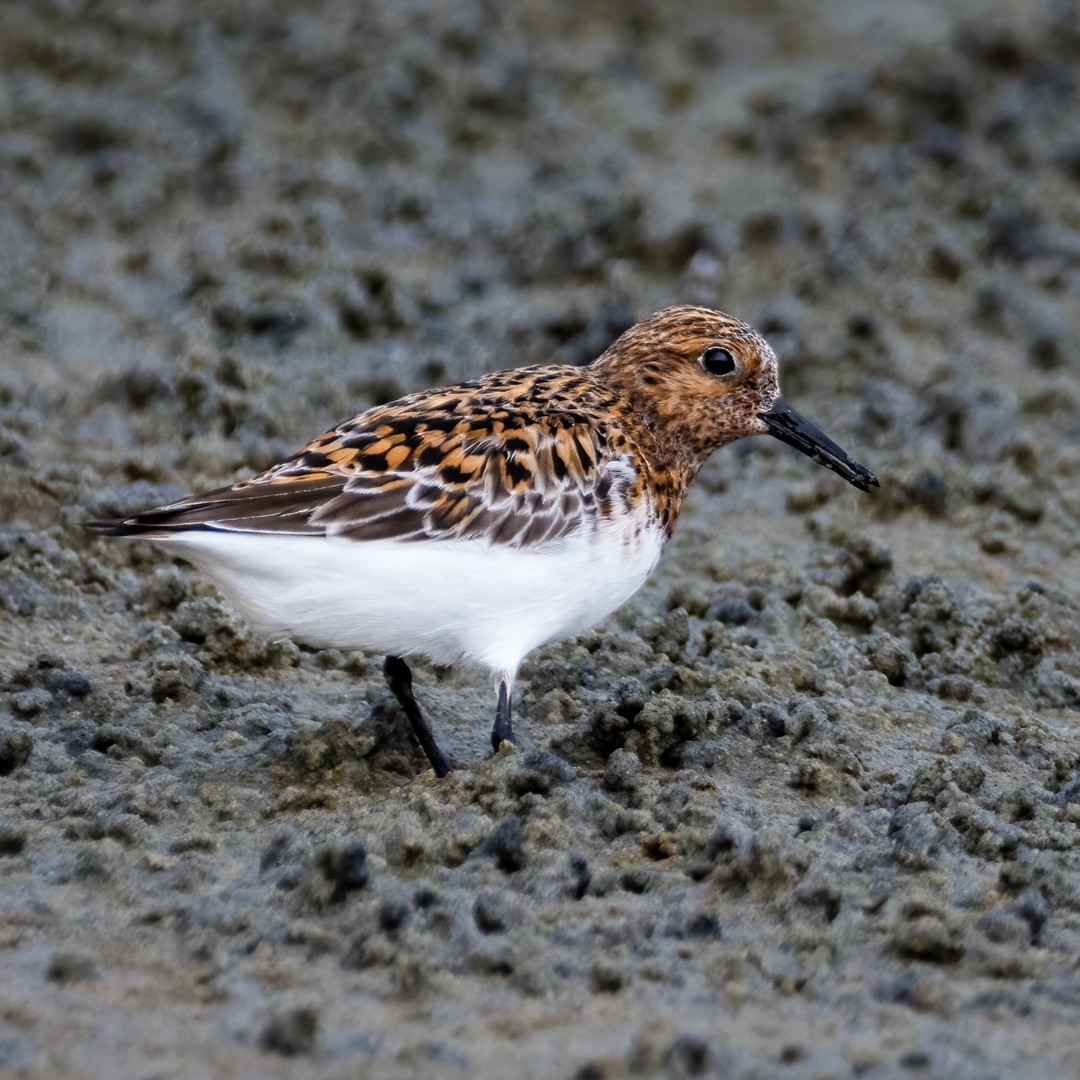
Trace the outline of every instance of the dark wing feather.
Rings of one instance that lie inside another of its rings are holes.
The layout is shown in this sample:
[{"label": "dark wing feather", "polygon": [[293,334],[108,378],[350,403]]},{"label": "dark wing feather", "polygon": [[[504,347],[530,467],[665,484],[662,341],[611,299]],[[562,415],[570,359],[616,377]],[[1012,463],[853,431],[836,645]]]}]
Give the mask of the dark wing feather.
[{"label": "dark wing feather", "polygon": [[237,486],[223,488],[189,497],[176,503],[146,511],[128,519],[88,522],[85,528],[103,535],[134,536],[161,539],[177,531],[212,528],[224,530],[302,535],[322,535],[326,530],[309,523],[313,508],[342,490],[342,477],[322,477],[312,479],[250,487]]}]

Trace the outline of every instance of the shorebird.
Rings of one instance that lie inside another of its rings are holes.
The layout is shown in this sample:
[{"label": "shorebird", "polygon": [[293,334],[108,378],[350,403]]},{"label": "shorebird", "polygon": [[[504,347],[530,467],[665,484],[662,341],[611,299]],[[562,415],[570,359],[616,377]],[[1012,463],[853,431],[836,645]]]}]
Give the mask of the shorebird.
[{"label": "shorebird", "polygon": [[318,647],[361,649],[385,655],[384,675],[438,777],[450,769],[414,696],[407,657],[420,656],[444,665],[465,661],[488,670],[498,691],[491,745],[512,741],[513,684],[523,658],[544,642],[583,631],[619,607],[645,582],[671,536],[687,491],[706,458],[723,445],[750,435],[772,434],[866,492],[878,483],[875,477],[780,398],[776,354],[748,324],[716,311],[683,305],[659,311],[628,330],[589,366],[534,366],[498,372],[457,385],[415,393],[347,419],[263,474],[124,519],[90,523],[96,533],[154,540],[201,569],[264,632]]}]

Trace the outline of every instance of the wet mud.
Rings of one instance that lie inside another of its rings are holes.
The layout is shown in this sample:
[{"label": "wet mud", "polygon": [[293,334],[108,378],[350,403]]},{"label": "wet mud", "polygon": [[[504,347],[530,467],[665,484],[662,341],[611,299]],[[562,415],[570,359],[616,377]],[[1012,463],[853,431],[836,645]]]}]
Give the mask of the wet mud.
[{"label": "wet mud", "polygon": [[[0,17],[0,862],[0,1071],[19,1077],[792,1077],[1065,1077],[1080,1074],[1080,657],[1080,28],[1077,3],[820,4],[353,4],[5,4]],[[881,477],[881,491],[866,497],[771,439],[723,449],[701,474],[669,551],[646,589],[600,628],[536,652],[522,670],[518,748],[487,758],[493,694],[481,675],[416,666],[416,689],[457,772],[435,781],[381,678],[381,658],[268,641],[254,632],[192,571],[152,547],[88,538],[79,522],[139,509],[270,466],[333,421],[423,386],[546,359],[586,363],[635,318],[672,302],[704,302],[753,321],[778,348],[786,397]]]}]

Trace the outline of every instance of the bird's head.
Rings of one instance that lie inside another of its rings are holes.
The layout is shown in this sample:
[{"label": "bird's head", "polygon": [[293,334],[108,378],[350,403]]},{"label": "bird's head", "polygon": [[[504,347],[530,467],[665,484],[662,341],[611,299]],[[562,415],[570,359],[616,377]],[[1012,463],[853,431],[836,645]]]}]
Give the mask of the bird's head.
[{"label": "bird's head", "polygon": [[748,435],[772,434],[866,492],[878,483],[873,474],[787,405],[780,396],[777,359],[770,345],[751,326],[726,314],[700,307],[682,306],[660,310],[626,331],[593,365],[602,379],[618,388],[648,420],[662,445],[699,464],[716,448]]}]

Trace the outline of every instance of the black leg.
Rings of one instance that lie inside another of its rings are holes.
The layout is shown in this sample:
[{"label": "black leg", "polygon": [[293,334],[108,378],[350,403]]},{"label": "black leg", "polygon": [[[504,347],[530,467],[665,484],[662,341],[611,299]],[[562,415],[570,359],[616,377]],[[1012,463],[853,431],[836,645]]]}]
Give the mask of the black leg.
[{"label": "black leg", "polygon": [[442,778],[450,772],[450,768],[438,747],[431,731],[412,693],[412,678],[411,671],[406,662],[400,657],[387,656],[384,666],[384,675],[389,687],[395,695],[410,722],[415,735],[426,755],[437,777]]},{"label": "black leg", "polygon": [[513,742],[511,691],[507,681],[500,681],[495,721],[491,735],[493,750],[497,752],[502,742]]}]

